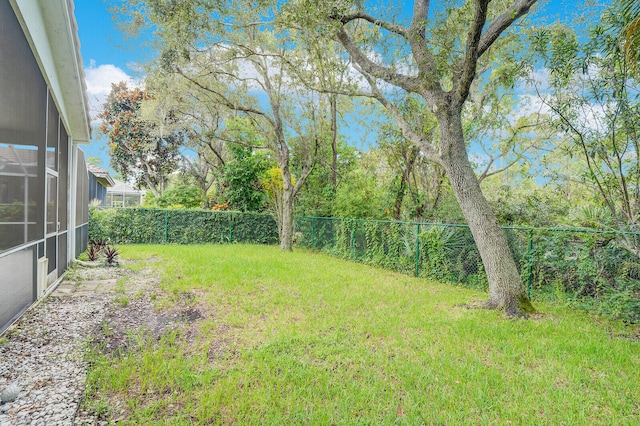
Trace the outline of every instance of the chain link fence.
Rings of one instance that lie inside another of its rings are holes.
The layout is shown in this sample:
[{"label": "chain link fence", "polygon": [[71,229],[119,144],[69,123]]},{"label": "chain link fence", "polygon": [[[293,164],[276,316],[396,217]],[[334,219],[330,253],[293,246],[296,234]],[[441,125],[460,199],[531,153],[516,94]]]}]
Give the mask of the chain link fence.
[{"label": "chain link fence", "polygon": [[[503,227],[519,271],[531,298],[554,300],[573,304],[597,313],[640,324],[640,260],[621,245],[621,233],[565,228],[533,228]],[[489,287],[481,260],[468,226],[460,224],[439,224],[314,217],[297,217],[295,224],[295,242],[297,246],[323,252],[338,257],[381,267],[403,273],[483,290]],[[121,208],[117,209],[92,209],[89,225],[89,238],[108,238],[115,244],[149,243],[157,244],[172,243],[186,244],[235,242],[265,244],[278,244],[277,224],[271,215],[251,213]]]},{"label": "chain link fence", "polygon": [[[537,228],[503,227],[517,266],[530,297],[540,300],[555,300],[576,305],[597,313],[623,319],[629,322],[640,323],[640,259],[625,248],[621,242],[623,233],[567,228]],[[483,290],[488,290],[488,283],[479,254],[468,226],[459,224],[440,224],[311,217],[298,217],[296,223],[296,241],[299,246],[321,251],[342,258],[382,267],[403,273]]]},{"label": "chain link fence", "polygon": [[[466,225],[415,223],[369,220],[309,217],[297,217],[297,245],[321,251],[343,258],[378,266],[407,274],[484,289],[488,286],[482,263],[471,234]],[[517,256],[519,268],[526,267],[526,253]],[[519,244],[513,242],[511,246],[518,248]]]}]

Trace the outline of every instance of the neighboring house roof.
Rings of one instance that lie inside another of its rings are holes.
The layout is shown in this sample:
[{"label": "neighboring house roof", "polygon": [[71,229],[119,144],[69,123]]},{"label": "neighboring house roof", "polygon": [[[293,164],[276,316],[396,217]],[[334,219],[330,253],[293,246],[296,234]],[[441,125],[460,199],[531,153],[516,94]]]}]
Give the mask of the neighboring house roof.
[{"label": "neighboring house roof", "polygon": [[38,152],[37,149],[24,149],[23,145],[4,144],[0,143],[0,171],[7,165],[17,165],[22,166],[33,165],[37,165],[37,156]]},{"label": "neighboring house roof", "polygon": [[97,166],[92,164],[88,164],[87,167],[88,172],[94,175],[99,183],[106,187],[106,188],[113,187],[115,183],[111,177],[108,171]]},{"label": "neighboring house roof", "polygon": [[145,194],[146,191],[136,189],[132,186],[124,182],[114,179],[115,184],[111,187],[107,189],[107,193],[116,193],[123,194],[121,193],[130,194]]}]

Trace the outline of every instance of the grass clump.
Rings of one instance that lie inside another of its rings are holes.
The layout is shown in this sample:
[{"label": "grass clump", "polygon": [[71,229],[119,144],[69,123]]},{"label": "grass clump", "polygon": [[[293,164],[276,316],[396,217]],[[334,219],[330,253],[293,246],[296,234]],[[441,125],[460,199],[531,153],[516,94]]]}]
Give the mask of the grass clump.
[{"label": "grass clump", "polygon": [[640,342],[616,337],[631,335],[632,329],[557,305],[537,304],[540,313],[529,320],[510,320],[498,311],[467,308],[471,300],[484,298],[484,293],[414,278],[305,251],[283,253],[273,246],[204,246],[123,246],[122,257],[152,263],[162,277],[162,293],[175,295],[198,292],[197,305],[206,318],[193,323],[190,332],[172,332],[157,341],[143,341],[117,358],[95,351],[88,379],[89,401],[109,401],[109,406],[126,405],[124,424],[333,424],[637,424],[640,418]]}]

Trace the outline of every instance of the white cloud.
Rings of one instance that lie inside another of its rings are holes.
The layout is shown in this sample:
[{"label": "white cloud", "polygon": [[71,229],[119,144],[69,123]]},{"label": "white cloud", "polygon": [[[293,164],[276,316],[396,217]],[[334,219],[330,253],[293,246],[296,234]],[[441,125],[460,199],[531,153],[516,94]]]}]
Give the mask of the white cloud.
[{"label": "white cloud", "polygon": [[527,116],[538,113],[541,114],[547,114],[551,112],[551,110],[547,104],[545,103],[543,98],[536,94],[524,94],[519,96],[519,108],[514,113],[513,122],[515,122],[518,118]]},{"label": "white cloud", "polygon": [[95,60],[90,60],[89,66],[84,69],[85,74],[85,78],[90,107],[90,112],[93,121],[111,90],[111,84],[123,81],[135,85],[137,81],[120,68],[112,64],[106,64],[96,65]]},{"label": "white cloud", "polygon": [[[607,111],[611,108],[615,108],[615,105],[607,102],[599,102],[595,101],[589,91],[590,86],[589,78],[597,78],[601,68],[595,65],[590,65],[586,74],[578,75],[574,78],[574,86],[572,90],[566,90],[560,94],[565,102],[571,102],[574,112],[572,120],[573,124],[580,129],[601,132],[607,131]],[[519,89],[519,106],[513,117],[514,121],[518,118],[536,113],[556,115],[546,102],[556,102],[550,83],[551,76],[548,68],[544,67],[534,70],[528,82],[521,82]]]}]

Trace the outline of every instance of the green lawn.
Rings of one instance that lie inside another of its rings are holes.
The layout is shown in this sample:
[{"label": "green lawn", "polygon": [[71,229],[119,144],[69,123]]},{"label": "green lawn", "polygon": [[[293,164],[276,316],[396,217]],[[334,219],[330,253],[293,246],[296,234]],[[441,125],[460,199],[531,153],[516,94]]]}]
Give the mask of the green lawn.
[{"label": "green lawn", "polygon": [[[541,313],[528,320],[512,320],[500,312],[468,308],[486,297],[481,293],[389,272],[311,252],[282,253],[274,246],[231,245],[193,246],[122,246],[122,258],[139,260],[127,266],[136,269],[154,267],[163,281],[155,303],[160,310],[170,310],[172,305],[186,300],[206,315],[185,332],[171,333],[158,342],[141,339],[138,346],[121,356],[90,352],[91,369],[88,378],[88,405],[124,418],[124,424],[423,424],[640,424],[640,342],[629,337],[635,330],[559,306],[536,304]],[[127,406],[124,414],[112,411],[119,401]],[[179,297],[189,292],[196,297]]]}]

